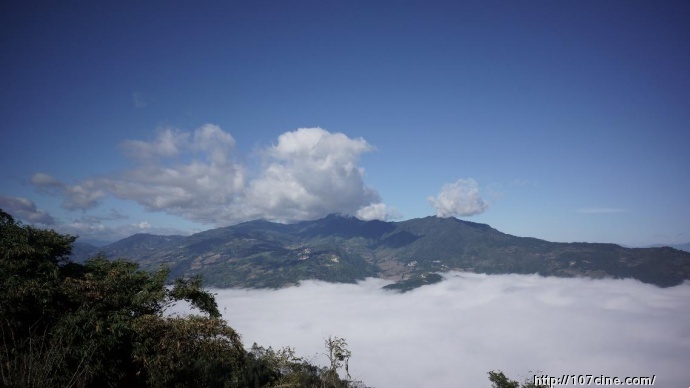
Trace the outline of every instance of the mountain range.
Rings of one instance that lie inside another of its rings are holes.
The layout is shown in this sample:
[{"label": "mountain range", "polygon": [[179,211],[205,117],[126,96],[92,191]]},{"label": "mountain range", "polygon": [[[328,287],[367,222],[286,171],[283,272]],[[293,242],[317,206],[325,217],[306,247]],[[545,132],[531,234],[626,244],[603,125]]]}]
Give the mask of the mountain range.
[{"label": "mountain range", "polygon": [[330,215],[321,219],[290,224],[282,224],[259,220],[205,231],[190,236],[138,234],[99,248],[85,244],[75,244],[73,259],[79,261],[100,251],[110,258],[125,258],[138,262],[144,269],[155,269],[163,265],[169,266],[172,276],[202,275],[206,286],[223,287],[275,288],[298,284],[301,280],[315,279],[333,282],[354,282],[370,276],[397,281],[388,287],[402,291],[442,280],[438,273],[454,270],[493,274],[539,274],[545,276],[602,278],[631,278],[664,287],[673,286],[690,279],[690,253],[669,247],[641,248],[627,248],[612,244],[575,242],[559,243],[526,237],[518,237],[503,233],[487,225],[451,218],[428,217],[398,222],[368,221],[341,215]]}]

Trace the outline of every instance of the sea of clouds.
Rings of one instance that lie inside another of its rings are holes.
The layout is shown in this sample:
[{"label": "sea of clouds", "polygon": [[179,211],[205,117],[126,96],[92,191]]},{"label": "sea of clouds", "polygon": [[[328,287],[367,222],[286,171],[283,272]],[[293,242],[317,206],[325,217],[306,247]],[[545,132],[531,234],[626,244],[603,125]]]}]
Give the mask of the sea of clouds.
[{"label": "sea of clouds", "polygon": [[305,281],[300,286],[277,290],[215,289],[217,301],[225,319],[240,333],[247,348],[255,342],[266,347],[294,347],[298,354],[314,363],[325,365],[324,339],[331,335],[345,338],[352,353],[350,368],[352,377],[374,387],[490,387],[486,372],[500,369],[514,380],[532,379],[532,370],[551,375],[586,374],[623,377],[656,375],[655,387],[690,387],[690,282],[671,288],[660,288],[633,280],[613,280],[569,279],[520,275],[488,275],[452,272],[446,274],[443,282],[402,294],[381,290],[387,281],[372,278],[357,284],[335,284],[317,281]]}]

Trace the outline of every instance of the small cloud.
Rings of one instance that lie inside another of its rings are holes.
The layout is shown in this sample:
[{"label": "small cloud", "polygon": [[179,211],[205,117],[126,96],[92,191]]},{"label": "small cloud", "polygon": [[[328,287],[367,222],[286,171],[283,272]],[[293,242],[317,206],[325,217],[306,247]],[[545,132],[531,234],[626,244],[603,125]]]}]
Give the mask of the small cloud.
[{"label": "small cloud", "polygon": [[95,207],[103,197],[105,197],[106,193],[100,186],[100,182],[93,180],[88,180],[76,185],[67,187],[66,187],[64,191],[66,198],[63,202],[62,207],[68,210],[82,210]]},{"label": "small cloud", "polygon": [[65,185],[57,179],[49,175],[44,173],[38,172],[33,175],[31,179],[31,183],[35,185],[40,187],[53,188],[61,188]]},{"label": "small cloud", "polygon": [[106,193],[101,189],[96,181],[92,180],[86,180],[79,184],[70,186],[59,180],[45,173],[38,172],[32,175],[31,182],[38,190],[49,194],[63,197],[62,207],[68,210],[83,210],[94,207],[98,204],[100,199],[104,197]]},{"label": "small cloud", "polygon": [[578,209],[579,214],[580,213],[587,214],[599,214],[620,213],[624,213],[628,211],[627,209],[618,208],[596,207],[591,207],[589,208],[582,208]]},{"label": "small cloud", "polygon": [[4,209],[6,212],[17,218],[33,224],[54,225],[56,220],[49,214],[43,210],[38,209],[33,201],[22,197],[4,196],[0,196],[0,208]]},{"label": "small cloud", "polygon": [[393,219],[397,219],[401,217],[400,213],[396,209],[389,207],[383,203],[376,203],[360,208],[356,213],[356,217],[360,219],[365,221],[376,220],[380,220],[385,221]]},{"label": "small cloud", "polygon": [[482,213],[487,209],[489,205],[480,195],[477,183],[473,178],[460,179],[453,183],[444,185],[437,197],[428,197],[428,201],[435,208],[437,217],[470,216]]},{"label": "small cloud", "polygon": [[32,175],[31,182],[39,191],[43,191],[53,195],[62,196],[63,200],[62,207],[68,210],[83,210],[95,207],[107,193],[100,187],[100,183],[96,180],[86,180],[76,185],[70,186],[47,174],[41,172]]},{"label": "small cloud", "polygon": [[181,148],[185,147],[189,142],[190,133],[186,132],[181,132],[170,129],[159,130],[156,140],[150,142],[138,140],[128,140],[122,143],[121,147],[127,156],[140,160],[173,157],[177,156],[181,152]]}]

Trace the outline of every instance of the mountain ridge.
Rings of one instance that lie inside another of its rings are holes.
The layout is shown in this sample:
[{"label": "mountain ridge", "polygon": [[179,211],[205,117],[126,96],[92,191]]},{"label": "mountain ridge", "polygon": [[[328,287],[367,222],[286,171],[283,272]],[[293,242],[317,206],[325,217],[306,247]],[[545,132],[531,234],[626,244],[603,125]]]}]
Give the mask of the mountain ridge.
[{"label": "mountain ridge", "polygon": [[646,248],[651,248],[664,247],[666,246],[674,248],[680,250],[688,252],[690,252],[690,242],[686,243],[674,244],[657,244],[646,246]]},{"label": "mountain ridge", "polygon": [[676,285],[690,278],[690,253],[668,247],[654,248],[626,248],[616,244],[576,242],[572,243],[552,242],[530,237],[519,237],[500,232],[489,225],[452,218],[427,217],[395,222],[365,221],[349,216],[329,215],[321,219],[290,224],[282,224],[259,220],[213,229],[187,236],[164,236],[138,234],[100,248],[109,258],[125,258],[137,261],[143,268],[152,269],[167,264],[173,276],[202,275],[207,285],[219,287],[285,287],[309,279],[337,282],[354,282],[372,276],[401,282],[415,278],[425,279],[426,274],[455,270],[486,273],[535,273],[546,276],[604,278],[631,278],[664,287]]}]

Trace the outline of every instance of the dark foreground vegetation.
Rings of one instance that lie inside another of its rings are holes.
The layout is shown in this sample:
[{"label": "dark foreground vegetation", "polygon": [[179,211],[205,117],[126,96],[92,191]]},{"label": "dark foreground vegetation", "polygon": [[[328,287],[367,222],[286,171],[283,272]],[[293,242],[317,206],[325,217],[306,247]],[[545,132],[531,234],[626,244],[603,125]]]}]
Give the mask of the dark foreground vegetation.
[{"label": "dark foreground vegetation", "polygon": [[[201,288],[201,278],[177,278],[172,285],[167,283],[169,273],[166,269],[150,272],[140,270],[136,263],[123,260],[111,261],[99,256],[80,264],[68,260],[76,237],[22,225],[0,209],[0,374],[2,386],[15,387],[356,387],[364,387],[363,383],[351,380],[348,368],[350,353],[344,338],[330,337],[325,340],[325,354],[329,361],[328,367],[318,367],[296,356],[292,348],[276,350],[255,345],[249,350],[245,349],[238,334],[222,319],[213,296]],[[200,315],[172,316],[164,314],[168,306],[185,300],[200,311]],[[508,379],[500,372],[489,372],[492,386],[498,388],[518,388],[517,383]]]},{"label": "dark foreground vegetation", "polygon": [[[139,270],[137,264],[125,260],[110,261],[98,256],[80,265],[67,260],[75,237],[22,225],[0,209],[0,370],[3,386],[26,387],[255,387],[271,386],[292,387],[341,387],[361,385],[339,377],[338,370],[346,369],[350,354],[343,339],[333,338],[326,339],[326,354],[330,360],[330,367],[318,367],[298,358],[290,348],[275,351],[255,345],[246,351],[238,334],[221,317],[213,296],[202,289],[200,278],[178,279],[170,286],[166,286],[168,272],[165,268],[152,273]],[[186,301],[200,310],[201,314],[181,317],[164,315],[166,308],[179,301]]]}]

